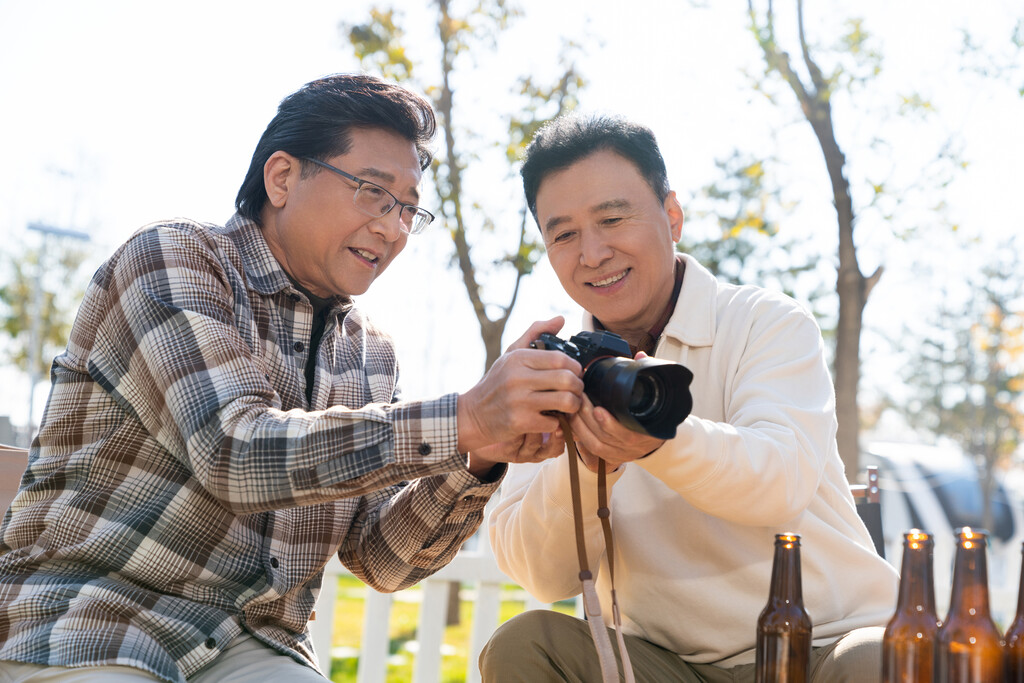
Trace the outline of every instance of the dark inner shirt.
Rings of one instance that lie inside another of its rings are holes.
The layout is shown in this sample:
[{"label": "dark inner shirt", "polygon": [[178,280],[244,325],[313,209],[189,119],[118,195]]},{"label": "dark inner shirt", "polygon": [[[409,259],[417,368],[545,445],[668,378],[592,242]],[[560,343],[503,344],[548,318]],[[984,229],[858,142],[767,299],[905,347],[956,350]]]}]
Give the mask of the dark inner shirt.
[{"label": "dark inner shirt", "polygon": [[[313,294],[289,275],[292,285],[307,297],[313,309],[313,321],[310,339],[308,346],[308,354],[304,370],[306,387],[305,391],[308,404],[312,405],[312,394],[319,346],[325,330],[327,319],[339,297],[322,298]],[[344,316],[343,310],[339,315],[339,322]]]},{"label": "dark inner shirt", "polygon": [[[674,286],[669,302],[659,318],[637,346],[629,345],[634,358],[638,351],[643,351],[649,356],[653,357],[657,343],[675,310],[681,288],[685,270],[685,261],[680,254],[676,254],[674,269]],[[594,325],[596,330],[604,330],[608,329],[598,319],[594,318]]]}]

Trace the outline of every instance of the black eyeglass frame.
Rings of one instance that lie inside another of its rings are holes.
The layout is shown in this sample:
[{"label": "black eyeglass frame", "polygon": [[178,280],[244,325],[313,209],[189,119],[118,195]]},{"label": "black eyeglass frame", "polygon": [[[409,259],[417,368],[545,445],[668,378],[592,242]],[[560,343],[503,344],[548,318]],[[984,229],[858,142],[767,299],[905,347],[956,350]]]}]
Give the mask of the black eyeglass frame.
[{"label": "black eyeglass frame", "polygon": [[[307,161],[331,171],[357,184],[356,193],[365,185],[369,185],[387,194],[394,201],[386,210],[378,214],[371,213],[354,202],[356,208],[368,215],[374,217],[383,217],[392,211],[396,206],[400,206],[400,217],[407,207],[415,210],[414,218],[406,230],[405,226],[402,231],[411,234],[419,234],[425,230],[436,217],[430,212],[419,206],[402,202],[385,188],[374,182],[353,175],[322,161],[308,157],[300,157],[303,161]],[[417,227],[415,216],[424,215],[428,218]],[[400,225],[405,225],[400,219]]]}]

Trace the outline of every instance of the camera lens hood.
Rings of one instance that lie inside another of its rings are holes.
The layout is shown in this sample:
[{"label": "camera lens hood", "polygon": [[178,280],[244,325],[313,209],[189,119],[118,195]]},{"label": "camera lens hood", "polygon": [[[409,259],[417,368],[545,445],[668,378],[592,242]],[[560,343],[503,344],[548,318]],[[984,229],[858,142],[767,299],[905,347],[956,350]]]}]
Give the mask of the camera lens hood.
[{"label": "camera lens hood", "polygon": [[594,404],[604,407],[623,425],[635,431],[663,439],[674,438],[677,427],[692,411],[692,397],[689,387],[693,377],[692,373],[682,365],[668,361],[650,358],[636,360],[618,357],[607,357],[596,360],[588,366],[584,375],[584,390]]}]

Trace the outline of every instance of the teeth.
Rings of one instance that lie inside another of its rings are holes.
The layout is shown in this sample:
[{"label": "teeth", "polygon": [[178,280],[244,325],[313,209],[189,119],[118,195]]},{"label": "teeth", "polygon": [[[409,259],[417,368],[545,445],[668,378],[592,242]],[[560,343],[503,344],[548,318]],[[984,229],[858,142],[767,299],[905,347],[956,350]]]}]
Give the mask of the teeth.
[{"label": "teeth", "polygon": [[354,252],[361,256],[365,259],[371,262],[376,262],[379,258],[371,252],[361,249],[353,249]]},{"label": "teeth", "polygon": [[599,287],[607,286],[616,282],[620,281],[626,275],[627,271],[623,271],[600,281],[594,281],[590,283],[592,286]]}]

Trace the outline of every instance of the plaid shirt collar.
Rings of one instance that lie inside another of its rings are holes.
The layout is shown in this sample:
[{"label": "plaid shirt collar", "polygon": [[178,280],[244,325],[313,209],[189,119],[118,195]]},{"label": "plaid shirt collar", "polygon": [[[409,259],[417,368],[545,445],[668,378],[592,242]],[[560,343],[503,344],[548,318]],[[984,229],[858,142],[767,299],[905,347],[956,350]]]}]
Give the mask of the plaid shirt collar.
[{"label": "plaid shirt collar", "polygon": [[[297,286],[272,253],[259,225],[236,212],[221,230],[238,247],[250,287],[261,295],[270,295],[289,289],[298,290],[309,299],[310,293],[303,288]],[[326,300],[334,306],[340,307],[342,312],[347,312],[355,304],[350,297],[337,296]]]}]

